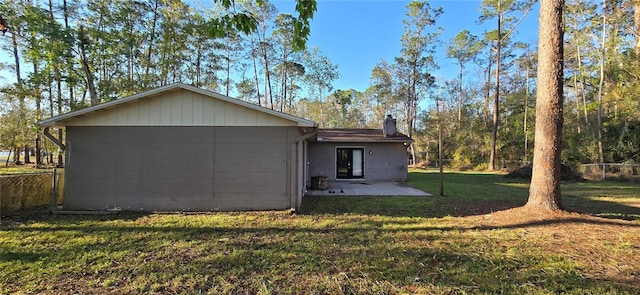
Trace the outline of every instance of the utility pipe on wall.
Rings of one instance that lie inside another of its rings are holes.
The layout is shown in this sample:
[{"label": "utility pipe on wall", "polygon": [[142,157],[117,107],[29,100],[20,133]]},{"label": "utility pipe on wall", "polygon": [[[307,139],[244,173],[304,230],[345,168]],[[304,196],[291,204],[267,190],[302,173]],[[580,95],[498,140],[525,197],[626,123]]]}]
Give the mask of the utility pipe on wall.
[{"label": "utility pipe on wall", "polygon": [[65,150],[65,145],[60,141],[62,140],[55,138],[51,133],[50,135],[49,128],[51,127],[45,127],[43,131],[43,133],[45,136],[59,147],[61,152],[64,152]]}]

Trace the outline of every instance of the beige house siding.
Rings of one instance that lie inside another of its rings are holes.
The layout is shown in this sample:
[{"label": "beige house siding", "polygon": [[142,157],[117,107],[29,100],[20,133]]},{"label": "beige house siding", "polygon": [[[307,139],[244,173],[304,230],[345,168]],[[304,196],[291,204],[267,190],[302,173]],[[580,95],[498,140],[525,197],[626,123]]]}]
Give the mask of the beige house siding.
[{"label": "beige house siding", "polygon": [[103,109],[99,111],[67,120],[66,126],[206,126],[298,126],[297,122],[281,118],[240,105],[209,97],[199,93],[182,89],[175,91],[161,94],[156,97],[144,98],[110,108]]},{"label": "beige house siding", "polygon": [[302,190],[302,184],[291,183],[297,173],[295,156],[295,143],[299,135],[297,127],[80,127],[68,127],[69,150],[67,156],[63,210],[100,210],[114,208],[125,210],[172,210],[205,211],[254,210],[288,209],[300,206],[294,202],[298,191]]},{"label": "beige house siding", "polygon": [[66,127],[66,133],[64,146],[66,161],[65,189],[63,206],[65,210],[100,210],[112,208],[127,210],[191,210],[196,211],[223,210],[263,210],[299,208],[304,190],[304,166],[306,155],[297,148],[304,148],[303,141],[315,133],[315,122],[255,105],[184,84],[173,84],[40,121],[42,127]]}]

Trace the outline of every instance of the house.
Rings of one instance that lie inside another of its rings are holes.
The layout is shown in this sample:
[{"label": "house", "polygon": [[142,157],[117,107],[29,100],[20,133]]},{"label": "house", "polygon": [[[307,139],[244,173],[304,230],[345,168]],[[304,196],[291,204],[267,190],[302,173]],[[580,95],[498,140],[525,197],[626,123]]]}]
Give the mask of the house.
[{"label": "house", "polygon": [[383,181],[405,181],[408,175],[407,158],[407,147],[413,140],[395,130],[395,121],[389,116],[386,121],[392,120],[392,129],[385,133],[379,129],[319,129],[316,137],[311,139],[308,150],[309,176],[324,176],[330,181],[350,180]]},{"label": "house", "polygon": [[[402,146],[411,140],[397,133],[385,137],[380,130],[366,130],[318,129],[315,122],[255,105],[191,86],[177,83],[58,116],[39,122],[45,129],[45,135],[57,143],[64,152],[66,160],[64,184],[64,210],[100,210],[116,208],[124,210],[165,210],[210,211],[293,209],[299,208],[310,177],[315,174],[328,176],[334,179],[401,180],[406,178],[406,149]],[[62,143],[49,134],[50,127],[66,128],[66,139]]]}]

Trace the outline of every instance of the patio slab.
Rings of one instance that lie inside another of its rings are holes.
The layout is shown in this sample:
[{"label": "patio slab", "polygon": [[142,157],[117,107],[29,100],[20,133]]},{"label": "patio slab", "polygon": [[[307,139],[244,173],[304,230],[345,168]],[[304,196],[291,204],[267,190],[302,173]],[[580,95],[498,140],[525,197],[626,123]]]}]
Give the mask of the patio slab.
[{"label": "patio slab", "polygon": [[305,195],[312,196],[392,196],[433,196],[432,194],[410,187],[409,187],[397,182],[366,182],[338,181],[328,182],[328,189],[325,190],[309,189]]}]

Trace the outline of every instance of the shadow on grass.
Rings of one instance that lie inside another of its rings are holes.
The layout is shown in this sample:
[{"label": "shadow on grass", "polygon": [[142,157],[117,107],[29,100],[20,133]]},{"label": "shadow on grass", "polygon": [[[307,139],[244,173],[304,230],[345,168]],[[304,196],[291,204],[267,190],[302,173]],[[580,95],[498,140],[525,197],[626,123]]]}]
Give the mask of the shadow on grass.
[{"label": "shadow on grass", "polygon": [[[146,221],[131,222],[128,226],[103,224],[99,222],[79,224],[78,221],[94,221],[94,217],[81,216],[68,220],[62,217],[31,227],[13,227],[2,230],[37,239],[47,233],[47,239],[29,249],[19,249],[0,245],[0,262],[32,266],[39,271],[49,272],[60,268],[60,262],[70,263],[63,276],[88,278],[99,282],[135,270],[131,280],[141,279],[146,284],[161,284],[182,274],[201,276],[217,274],[212,280],[197,280],[181,287],[207,290],[219,279],[237,278],[237,283],[234,288],[255,295],[263,283],[255,274],[271,275],[278,274],[280,287],[292,286],[288,293],[335,293],[339,290],[352,290],[354,294],[381,293],[375,282],[385,282],[383,293],[403,293],[393,289],[408,286],[430,288],[438,285],[437,293],[495,293],[518,294],[526,293],[621,294],[634,294],[638,289],[631,283],[608,278],[604,281],[584,277],[567,256],[545,257],[534,251],[520,251],[527,246],[527,241],[500,236],[505,243],[521,254],[515,255],[493,236],[474,235],[475,229],[515,228],[548,224],[556,222],[586,222],[581,219],[522,224],[505,227],[481,227],[473,228],[424,226],[398,228],[388,227],[394,220],[373,221],[355,216],[343,216],[349,223],[337,228],[322,228],[287,225],[291,227],[263,226],[240,222],[219,226],[197,225],[175,226],[168,222],[147,225]],[[104,217],[107,221],[130,220],[136,218],[136,214],[123,213]],[[9,272],[7,277],[25,285],[19,272]],[[613,220],[592,221],[599,224],[614,224]],[[63,247],[49,247],[47,243],[62,243]],[[37,276],[46,284],[51,276]],[[286,224],[289,217],[281,214],[281,223]],[[299,281],[311,277],[324,281]],[[123,282],[118,288],[124,288],[133,282]],[[443,231],[460,230],[444,236]],[[315,288],[329,288],[319,292]]]},{"label": "shadow on grass", "polygon": [[[527,202],[529,182],[524,180],[508,179],[499,174],[450,172],[445,174],[444,181],[445,196],[421,197],[409,196],[305,196],[299,213],[303,215],[334,214],[348,214],[375,215],[393,217],[414,217],[437,218],[449,216],[462,217],[488,214],[522,206]],[[640,220],[640,184],[606,181],[608,182],[563,182],[563,203],[566,210],[579,213],[614,219],[633,220]],[[439,174],[434,172],[414,171],[409,173],[409,180],[404,184],[432,193],[439,191]],[[148,212],[93,216],[61,215],[70,222],[86,219],[97,220],[110,220],[115,219],[134,221],[149,214]],[[14,221],[23,222],[32,220],[60,219],[53,215],[39,211],[24,211],[11,216],[2,217],[3,223]],[[616,202],[616,198],[632,199],[638,207],[632,206],[620,201]],[[597,198],[593,196],[604,196],[609,198]]]},{"label": "shadow on grass", "polygon": [[486,201],[482,200],[474,201],[467,201],[453,200],[447,197],[421,197],[399,196],[352,196],[348,197],[330,196],[306,196],[299,214],[307,215],[326,214],[351,214],[374,215],[393,217],[414,217],[437,218],[448,216],[459,217],[487,214],[494,212],[518,207],[524,204],[510,201],[498,201],[494,200]]},{"label": "shadow on grass", "polygon": [[7,213],[2,215],[2,223],[5,225],[9,225],[13,223],[23,223],[37,222],[58,221],[63,220],[68,223],[91,221],[105,221],[109,220],[134,221],[153,213],[144,211],[136,212],[102,212],[105,214],[77,214],[72,211],[69,213],[51,213],[48,208],[35,208],[33,209],[21,210]]},{"label": "shadow on grass", "polygon": [[[443,217],[447,216],[460,217],[482,215],[523,206],[527,202],[529,185],[529,180],[508,179],[499,174],[473,173],[449,173],[444,174],[444,188],[445,196],[424,197],[372,196],[349,197],[329,196],[305,197],[300,213],[308,215],[321,214],[343,214],[347,213],[396,217]],[[568,182],[563,184],[563,200],[564,208],[569,211],[609,218],[628,220],[640,220],[640,184],[607,182],[603,183],[591,182],[587,185],[583,182]],[[439,173],[411,172],[407,185],[432,193],[439,191]],[[637,200],[638,207],[614,201],[617,195],[631,196]],[[593,198],[594,195],[614,196],[606,200]]]}]

